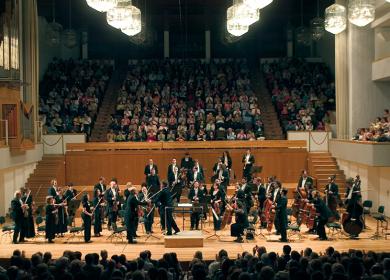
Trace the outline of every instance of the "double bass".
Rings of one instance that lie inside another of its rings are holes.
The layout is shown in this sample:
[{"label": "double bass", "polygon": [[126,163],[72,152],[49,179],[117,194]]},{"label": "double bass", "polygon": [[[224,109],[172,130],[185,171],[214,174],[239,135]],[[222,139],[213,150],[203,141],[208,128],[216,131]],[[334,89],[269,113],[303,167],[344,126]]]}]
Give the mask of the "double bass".
[{"label": "double bass", "polygon": [[342,224],[344,231],[354,237],[358,236],[362,231],[364,229],[363,210],[363,206],[358,198],[354,197],[356,198],[350,199],[349,199],[346,211],[342,216]]},{"label": "double bass", "polygon": [[273,224],[274,224],[275,216],[276,214],[274,204],[270,198],[267,198],[264,203],[264,208],[265,218],[267,225],[267,231],[270,232],[271,232]]}]

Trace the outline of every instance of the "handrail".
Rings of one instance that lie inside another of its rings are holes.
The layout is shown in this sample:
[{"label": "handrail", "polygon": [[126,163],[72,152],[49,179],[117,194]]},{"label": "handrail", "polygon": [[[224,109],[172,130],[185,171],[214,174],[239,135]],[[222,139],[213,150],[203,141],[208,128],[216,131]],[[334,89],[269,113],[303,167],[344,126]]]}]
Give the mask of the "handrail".
[{"label": "handrail", "polygon": [[375,145],[390,145],[390,142],[385,142],[367,141],[354,140],[338,139],[331,139],[328,141],[341,142],[355,144]]},{"label": "handrail", "polygon": [[251,148],[249,149],[260,148],[302,148],[306,149],[307,145],[306,140],[257,140],[255,141],[203,141],[199,142],[195,141],[171,142],[108,142],[70,143],[66,144],[66,150],[69,151],[105,150],[159,150],[182,149],[244,149]]}]

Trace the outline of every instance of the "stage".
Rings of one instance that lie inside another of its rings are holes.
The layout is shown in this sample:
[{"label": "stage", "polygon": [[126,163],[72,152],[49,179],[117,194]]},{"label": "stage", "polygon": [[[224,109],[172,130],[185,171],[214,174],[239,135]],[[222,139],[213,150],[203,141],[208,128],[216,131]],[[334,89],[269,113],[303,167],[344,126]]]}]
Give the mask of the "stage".
[{"label": "stage", "polygon": [[[141,237],[137,238],[138,244],[127,244],[126,239],[120,240],[115,238],[112,242],[106,238],[111,234],[105,227],[102,237],[92,237],[93,242],[87,244],[83,242],[82,236],[73,239],[66,243],[69,234],[62,238],[56,238],[54,244],[48,244],[42,236],[22,244],[12,244],[11,239],[7,236],[2,236],[1,242],[0,259],[7,259],[11,256],[13,251],[17,249],[24,251],[27,257],[37,252],[51,252],[54,258],[60,257],[65,250],[78,251],[82,252],[83,256],[88,253],[98,253],[104,249],[108,251],[109,256],[116,254],[125,254],[128,259],[133,259],[138,257],[140,252],[146,250],[151,250],[153,259],[159,259],[164,253],[171,252],[176,252],[180,261],[190,261],[197,250],[202,251],[205,260],[214,260],[216,255],[221,248],[227,250],[230,258],[235,258],[244,251],[252,252],[254,246],[265,246],[269,252],[270,250],[281,254],[283,245],[289,244],[293,250],[301,251],[308,247],[312,248],[316,252],[324,251],[327,247],[332,246],[337,250],[342,251],[346,251],[350,249],[356,249],[368,251],[370,250],[378,252],[390,252],[390,240],[381,239],[373,241],[370,237],[375,234],[376,226],[376,221],[367,215],[367,224],[368,228],[360,234],[359,239],[352,240],[342,234],[332,237],[328,233],[329,241],[321,241],[315,240],[317,236],[304,233],[308,230],[304,227],[301,227],[302,238],[300,241],[297,236],[292,236],[289,243],[281,243],[277,241],[279,237],[273,234],[268,235],[266,230],[261,230],[265,237],[257,236],[255,240],[245,240],[244,243],[235,243],[230,235],[230,227],[218,232],[219,239],[213,237],[207,240],[207,237],[214,233],[212,229],[212,222],[206,221],[203,233],[204,238],[203,247],[171,248],[165,248],[164,243],[164,237],[158,229],[157,223],[158,219],[156,217],[154,227],[155,235],[158,239],[152,237],[147,240],[141,224],[137,233]],[[186,229],[189,229],[188,224],[189,220],[187,217],[186,222]],[[181,218],[177,217],[178,223],[181,229],[180,222]],[[81,221],[77,220],[77,225],[80,225]],[[259,234],[259,228],[255,231]]]}]

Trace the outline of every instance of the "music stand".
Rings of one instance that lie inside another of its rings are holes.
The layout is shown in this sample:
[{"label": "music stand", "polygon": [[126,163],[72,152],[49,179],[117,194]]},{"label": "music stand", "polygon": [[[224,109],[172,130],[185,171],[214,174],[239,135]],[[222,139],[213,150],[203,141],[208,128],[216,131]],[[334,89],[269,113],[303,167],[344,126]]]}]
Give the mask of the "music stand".
[{"label": "music stand", "polygon": [[[145,239],[145,243],[146,242],[149,240],[147,239],[154,238],[158,240],[160,240],[160,237],[157,236],[151,233],[147,234],[147,235]],[[154,205],[151,211],[155,211],[155,207]],[[150,215],[151,212],[150,212],[146,214],[146,216]],[[153,224],[151,225],[152,227],[153,229]],[[145,225],[145,221],[144,222],[144,227]],[[143,219],[145,220],[145,218]]]},{"label": "music stand", "polygon": [[[220,235],[217,234],[217,231],[213,225],[213,227],[214,233],[207,237],[206,236],[206,240],[212,238],[212,237],[216,237],[218,241],[219,239],[220,241]],[[212,215],[214,216],[214,214],[216,218],[217,216],[219,221],[220,220],[222,219],[217,215],[212,207],[210,207],[212,211]]]},{"label": "music stand", "polygon": [[[81,204],[81,200],[75,199],[71,199],[69,202],[69,206],[68,204],[69,209],[69,213],[70,213],[74,214],[72,216],[74,217],[76,214],[77,209],[79,208]],[[75,221],[73,218],[73,225],[75,225]]]},{"label": "music stand", "polygon": [[252,166],[251,171],[252,175],[254,173],[261,173],[263,168],[263,166]]}]

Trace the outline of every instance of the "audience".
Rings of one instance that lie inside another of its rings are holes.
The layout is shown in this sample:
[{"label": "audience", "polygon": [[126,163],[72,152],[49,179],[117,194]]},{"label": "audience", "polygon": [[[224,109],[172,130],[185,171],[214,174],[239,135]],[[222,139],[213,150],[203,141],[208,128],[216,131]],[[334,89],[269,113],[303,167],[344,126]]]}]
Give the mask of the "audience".
[{"label": "audience", "polygon": [[338,252],[332,247],[327,248],[325,252],[315,253],[309,248],[300,252],[293,250],[289,245],[285,245],[281,256],[273,252],[267,252],[267,248],[255,246],[252,252],[244,252],[238,255],[236,259],[229,258],[228,252],[222,249],[216,256],[215,260],[207,265],[200,251],[196,252],[193,259],[189,264],[188,271],[184,271],[175,253],[165,253],[161,259],[154,260],[150,251],[144,251],[140,253],[138,259],[128,261],[125,255],[113,255],[109,260],[105,249],[100,254],[92,253],[85,255],[83,261],[81,252],[65,251],[59,259],[53,260],[50,253],[43,254],[39,252],[32,255],[30,259],[25,257],[24,253],[16,249],[11,257],[7,268],[0,267],[0,279],[91,279],[95,280],[104,279],[132,279],[136,280],[151,279],[170,279],[174,280],[185,279],[198,280],[202,279],[219,280],[232,279],[247,280],[272,280],[276,279],[301,280],[321,279],[326,280],[368,279],[383,280],[390,279],[390,253],[365,252],[360,250],[349,250],[349,252]]},{"label": "audience", "polygon": [[49,65],[40,86],[40,98],[39,107],[40,119],[45,133],[78,133],[82,132],[89,135],[95,119],[107,85],[112,72],[112,65],[108,63],[97,61],[86,61],[88,60],[76,61],[71,59],[67,60],[61,60],[55,59]]},{"label": "audience", "polygon": [[360,128],[357,132],[353,138],[353,140],[362,141],[386,142],[390,141],[390,118],[389,109],[385,109],[382,117],[377,117],[374,122],[371,123],[369,128]]},{"label": "audience", "polygon": [[308,131],[317,130],[325,130],[325,125],[328,121],[328,110],[335,110],[335,87],[332,76],[328,67],[323,63],[310,63],[302,59],[292,58],[287,59],[283,59],[270,63],[265,62],[262,66],[268,90],[271,92],[273,102],[279,115],[282,127],[285,131],[294,130],[304,130]]},{"label": "audience", "polygon": [[257,98],[251,88],[251,84],[248,75],[248,68],[245,60],[234,59],[214,61],[208,64],[197,60],[163,60],[143,61],[130,65],[128,74],[119,93],[116,108],[116,113],[112,118],[107,135],[107,141],[198,141],[221,140],[248,140],[263,139],[263,124]]}]

